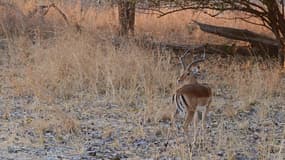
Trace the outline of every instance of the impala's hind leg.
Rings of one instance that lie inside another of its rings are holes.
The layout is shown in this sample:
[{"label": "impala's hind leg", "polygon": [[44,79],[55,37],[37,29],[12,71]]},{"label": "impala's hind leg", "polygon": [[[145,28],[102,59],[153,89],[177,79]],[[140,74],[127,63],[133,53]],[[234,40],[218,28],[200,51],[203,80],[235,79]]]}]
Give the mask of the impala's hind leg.
[{"label": "impala's hind leg", "polygon": [[202,130],[204,130],[206,126],[206,117],[209,111],[208,107],[206,108],[205,109],[202,113]]},{"label": "impala's hind leg", "polygon": [[197,134],[198,128],[197,128],[199,116],[198,118],[198,112],[197,110],[194,114],[194,118],[193,123],[194,129],[193,142],[192,141],[193,145],[196,141]]},{"label": "impala's hind leg", "polygon": [[176,119],[179,113],[179,106],[180,108],[179,103],[177,97],[177,96],[175,93],[172,97],[172,103],[174,103],[176,107],[176,110],[174,114],[172,115],[171,126],[173,126],[173,122],[175,124],[177,129],[178,129],[178,127],[176,123]]},{"label": "impala's hind leg", "polygon": [[204,130],[206,126],[206,118],[209,112],[210,108],[211,99],[210,99],[206,107],[205,108],[205,109],[202,114],[202,129]]},{"label": "impala's hind leg", "polygon": [[183,126],[185,134],[186,133],[188,133],[188,129],[189,125],[193,118],[195,112],[193,111],[188,111],[186,116],[185,117],[184,125]]}]

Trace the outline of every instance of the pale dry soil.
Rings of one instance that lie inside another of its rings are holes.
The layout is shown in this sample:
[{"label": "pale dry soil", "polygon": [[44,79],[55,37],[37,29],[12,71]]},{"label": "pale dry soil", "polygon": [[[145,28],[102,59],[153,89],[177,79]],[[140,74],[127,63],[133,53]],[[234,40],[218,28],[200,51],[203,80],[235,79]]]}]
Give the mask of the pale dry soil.
[{"label": "pale dry soil", "polygon": [[[12,94],[12,87],[5,85],[6,78],[2,73],[1,76],[0,119],[0,159],[44,159],[48,160],[67,159],[173,159],[187,159],[192,156],[195,159],[236,159],[240,160],[255,159],[280,159],[284,158],[285,151],[284,146],[285,104],[283,99],[284,95],[277,95],[273,101],[268,102],[266,111],[261,115],[262,103],[258,102],[251,104],[250,109],[245,111],[239,110],[231,117],[225,115],[223,109],[231,102],[219,96],[215,96],[212,104],[214,109],[209,115],[207,122],[207,129],[203,132],[199,129],[199,134],[195,143],[193,143],[193,131],[190,127],[189,135],[185,136],[181,128],[182,124],[181,119],[177,121],[177,128],[174,124],[172,127],[168,121],[149,121],[143,119],[144,106],[125,106],[114,104],[103,98],[99,98],[84,92],[65,99],[58,99],[56,103],[45,103],[32,96],[16,96]],[[65,132],[61,130],[67,122],[65,116],[67,115],[76,121],[77,127],[75,131]],[[6,68],[2,66],[1,73],[5,72]],[[234,102],[234,105],[239,105],[239,102]]]}]

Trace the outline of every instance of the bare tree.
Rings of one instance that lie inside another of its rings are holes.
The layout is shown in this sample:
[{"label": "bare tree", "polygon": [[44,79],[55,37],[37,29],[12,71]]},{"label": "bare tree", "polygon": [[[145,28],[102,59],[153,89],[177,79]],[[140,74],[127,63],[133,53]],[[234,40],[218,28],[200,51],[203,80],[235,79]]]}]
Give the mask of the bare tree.
[{"label": "bare tree", "polygon": [[119,0],[118,3],[119,22],[120,27],[119,34],[123,36],[126,35],[130,34],[128,33],[134,34],[135,16],[135,9],[136,1],[134,0]]},{"label": "bare tree", "polygon": [[[148,0],[149,3],[158,4],[165,4],[159,8],[150,8],[155,11],[159,14],[159,17],[165,16],[172,13],[184,10],[188,10],[191,9],[196,10],[200,10],[209,15],[213,17],[216,17],[227,11],[231,12],[235,11],[239,11],[244,13],[244,17],[233,17],[233,18],[242,20],[248,23],[265,27],[271,31],[274,35],[279,45],[279,49],[280,63],[285,67],[284,63],[285,49],[285,29],[284,6],[284,0],[171,0],[173,1],[165,0]],[[169,2],[171,2],[173,7],[166,11],[160,8],[166,7],[167,7]],[[252,21],[252,18],[257,18],[261,20],[260,23],[255,23],[257,22]],[[214,14],[208,11],[216,11]]]}]

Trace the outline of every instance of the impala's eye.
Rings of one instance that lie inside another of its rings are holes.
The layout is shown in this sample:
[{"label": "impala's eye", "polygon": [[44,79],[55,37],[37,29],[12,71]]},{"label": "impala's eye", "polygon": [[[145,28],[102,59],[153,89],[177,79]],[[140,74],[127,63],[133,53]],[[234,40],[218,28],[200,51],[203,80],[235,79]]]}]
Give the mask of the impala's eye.
[{"label": "impala's eye", "polygon": [[187,75],[188,77],[190,74],[190,72],[188,72]]}]

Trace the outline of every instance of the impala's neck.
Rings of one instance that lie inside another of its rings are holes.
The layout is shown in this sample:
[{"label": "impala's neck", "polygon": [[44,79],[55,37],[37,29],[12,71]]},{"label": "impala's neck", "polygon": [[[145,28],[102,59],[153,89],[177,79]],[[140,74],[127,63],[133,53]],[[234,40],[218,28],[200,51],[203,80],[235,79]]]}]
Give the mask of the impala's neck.
[{"label": "impala's neck", "polygon": [[178,88],[180,88],[184,86],[184,85],[197,84],[198,84],[198,81],[194,78],[192,79],[186,80],[182,82],[178,83]]},{"label": "impala's neck", "polygon": [[197,84],[199,82],[197,80],[193,75],[188,81],[189,84]]}]

